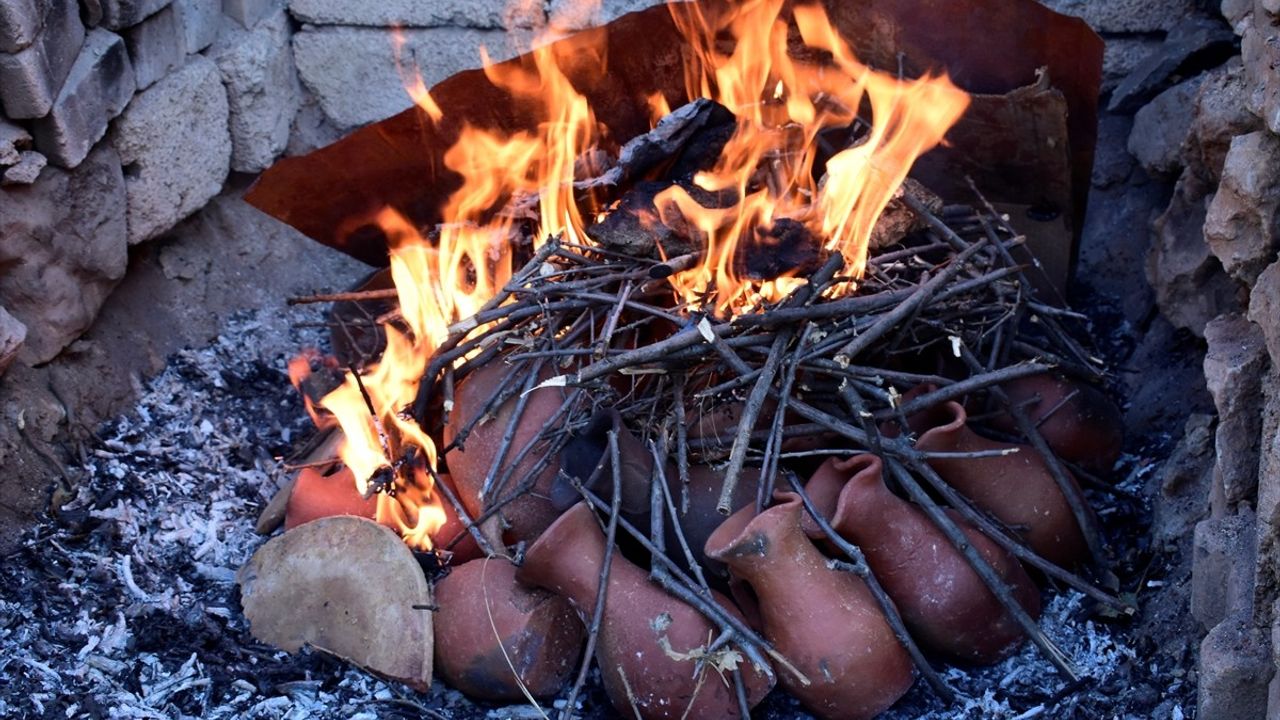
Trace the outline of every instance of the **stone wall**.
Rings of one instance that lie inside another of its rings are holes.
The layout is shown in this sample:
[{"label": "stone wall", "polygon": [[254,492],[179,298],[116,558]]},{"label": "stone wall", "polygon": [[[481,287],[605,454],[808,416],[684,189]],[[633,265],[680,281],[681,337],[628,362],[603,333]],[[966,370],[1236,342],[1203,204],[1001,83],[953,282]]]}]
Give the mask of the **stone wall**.
[{"label": "stone wall", "polygon": [[[1110,107],[1135,114],[1128,149],[1150,176],[1175,183],[1171,202],[1154,223],[1146,267],[1161,313],[1175,325],[1204,339],[1204,378],[1217,409],[1208,492],[1196,499],[1200,520],[1194,527],[1191,609],[1204,635],[1199,655],[1199,714],[1202,720],[1280,718],[1280,607],[1280,346],[1280,1],[1223,0],[1219,19],[1200,17],[1170,31],[1167,39],[1117,87]],[[1179,46],[1175,33],[1187,39]]]}]

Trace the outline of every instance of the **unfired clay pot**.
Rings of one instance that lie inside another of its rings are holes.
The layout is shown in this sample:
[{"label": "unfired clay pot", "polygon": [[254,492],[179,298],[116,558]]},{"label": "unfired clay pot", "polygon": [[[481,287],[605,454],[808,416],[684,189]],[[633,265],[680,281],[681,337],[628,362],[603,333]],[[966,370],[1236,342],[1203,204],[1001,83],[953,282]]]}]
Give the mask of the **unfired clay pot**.
[{"label": "unfired clay pot", "polygon": [[[880,460],[872,454],[843,459],[830,458],[809,481],[805,488],[814,504],[843,538],[860,547],[877,579],[896,604],[913,636],[926,648],[958,663],[990,664],[1006,656],[1022,642],[1024,634],[964,558],[919,507],[893,494],[884,484]],[[1041,598],[1019,561],[952,511],[950,517],[1011,590],[1018,601],[1031,617],[1039,616]]]},{"label": "unfired clay pot", "polygon": [[585,638],[584,627],[568,603],[552,593],[522,585],[516,581],[516,567],[506,559],[478,559],[458,566],[435,585],[435,668],[450,685],[475,698],[497,702],[520,702],[526,700],[521,684],[535,698],[547,698],[559,693],[572,678]]},{"label": "unfired clay pot", "polygon": [[833,720],[868,719],[887,709],[908,690],[913,681],[913,668],[909,656],[897,640],[864,582],[853,574],[832,568],[801,528],[802,503],[795,493],[778,493],[780,503],[755,516],[753,507],[745,508],[727,519],[706,543],[707,555],[728,564],[735,576],[748,583],[758,598],[764,636],[811,681],[807,687],[786,671],[780,673],[781,684],[817,716]]},{"label": "unfired clay pot", "polygon": [[284,525],[288,529],[319,518],[340,515],[352,515],[372,519],[376,517],[377,503],[376,495],[365,500],[356,488],[354,476],[349,468],[343,466],[327,476],[317,468],[303,468],[296,478],[287,506]]},{"label": "unfired clay pot", "polygon": [[[1085,383],[1072,381],[1050,373],[1021,378],[1002,385],[1012,404],[1023,406],[1025,413],[1057,455],[1093,473],[1108,474],[1121,454],[1124,438],[1124,421],[1119,409],[1104,393]],[[1017,433],[1016,424],[1008,414],[1000,413],[993,416],[990,422],[993,427],[1007,433]]]},{"label": "unfired clay pot", "polygon": [[1018,450],[1010,455],[973,458],[930,458],[927,463],[948,483],[979,507],[991,513],[1024,537],[1033,550],[1046,559],[1066,568],[1085,558],[1087,549],[1083,535],[1064,496],[1039,453],[1029,446],[997,442],[977,435],[966,424],[967,416],[962,406],[954,402],[947,402],[930,411],[912,416],[910,420],[913,430],[918,433],[916,448],[928,452],[960,452]]},{"label": "unfired clay pot", "polygon": [[[517,398],[511,398],[475,426],[460,447],[448,452],[445,459],[463,505],[473,517],[481,516],[486,502],[500,500],[528,481],[545,450],[535,447],[514,470],[496,498],[481,498],[481,494],[517,404]],[[533,480],[532,489],[505,506],[500,512],[509,525],[505,535],[509,542],[533,541],[559,514],[548,499],[559,465],[553,460]],[[507,364],[495,360],[475,369],[456,387],[454,408],[443,434],[445,443],[452,444],[460,428],[482,413],[511,369]],[[515,428],[514,437],[506,456],[506,464],[514,461],[524,447],[540,435],[549,424],[568,395],[564,387],[534,389],[528,396],[524,412]]]},{"label": "unfired clay pot", "polygon": [[[695,673],[695,659],[681,656],[707,646],[717,633],[714,628],[696,609],[674,598],[649,581],[647,573],[621,556],[615,548],[609,551],[613,554],[604,608],[595,653],[607,695],[621,717],[640,717],[646,720],[690,718],[724,718],[739,717],[732,679],[704,664],[701,674]],[[593,614],[606,548],[606,538],[593,511],[582,502],[563,514],[527,551],[525,562],[516,575],[522,582],[547,589],[567,599],[587,623]],[[765,675],[746,663],[742,664],[749,703],[753,706],[767,694],[772,684]],[[729,601],[717,595],[717,600],[727,608]]]}]

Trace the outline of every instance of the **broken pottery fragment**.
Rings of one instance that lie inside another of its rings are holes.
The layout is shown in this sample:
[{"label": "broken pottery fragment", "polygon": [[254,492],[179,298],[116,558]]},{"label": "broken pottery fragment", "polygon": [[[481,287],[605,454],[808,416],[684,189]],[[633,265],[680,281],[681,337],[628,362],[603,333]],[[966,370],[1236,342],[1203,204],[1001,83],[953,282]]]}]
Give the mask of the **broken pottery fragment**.
[{"label": "broken pottery fragment", "polygon": [[423,690],[431,686],[433,651],[432,613],[420,608],[431,605],[431,590],[412,552],[395,532],[363,517],[337,516],[308,522],[262,545],[238,574],[243,609],[255,638],[294,653],[307,644],[353,663],[374,674]]}]

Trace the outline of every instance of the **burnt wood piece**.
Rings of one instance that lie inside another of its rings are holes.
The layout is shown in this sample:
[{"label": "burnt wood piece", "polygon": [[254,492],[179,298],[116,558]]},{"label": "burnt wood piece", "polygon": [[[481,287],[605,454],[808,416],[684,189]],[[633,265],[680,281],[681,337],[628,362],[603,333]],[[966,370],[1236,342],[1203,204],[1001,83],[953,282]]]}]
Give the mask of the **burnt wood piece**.
[{"label": "burnt wood piece", "polygon": [[[620,149],[616,165],[586,186],[620,186],[659,174],[676,179],[710,167],[731,135],[737,119],[727,108],[709,99],[699,98],[676,109],[660,120],[652,130],[632,138]],[[680,166],[680,173],[661,173],[661,167],[678,159]]]}]

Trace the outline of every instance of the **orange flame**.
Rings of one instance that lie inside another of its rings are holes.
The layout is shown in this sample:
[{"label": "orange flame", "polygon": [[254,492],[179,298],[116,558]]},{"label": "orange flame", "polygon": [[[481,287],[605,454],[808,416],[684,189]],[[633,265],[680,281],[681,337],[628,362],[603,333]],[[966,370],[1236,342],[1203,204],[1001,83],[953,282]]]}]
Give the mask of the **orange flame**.
[{"label": "orange flame", "polygon": [[[701,263],[672,277],[673,290],[692,307],[736,314],[784,296],[805,280],[797,277],[751,278],[738,267],[740,250],[784,218],[806,229],[826,251],[842,253],[851,277],[862,275],[872,227],[918,156],[937,145],[967,107],[968,97],[943,76],[901,81],[860,64],[818,4],[793,8],[790,21],[783,16],[783,0],[742,0],[725,15],[709,18],[693,3],[672,3],[670,10],[690,49],[685,75],[689,96],[713,98],[736,113],[737,127],[713,167],[693,178],[700,194],[675,185],[655,200],[662,219],[695,229],[704,244]],[[345,433],[340,455],[366,493],[374,476],[386,475],[411,448],[435,469],[438,458],[434,443],[404,411],[414,401],[424,369],[455,323],[471,317],[511,279],[517,219],[507,206],[537,197],[534,247],[555,236],[567,243],[591,244],[584,229],[603,210],[592,196],[574,191],[583,156],[595,150],[604,133],[585,97],[575,90],[568,77],[606,72],[602,33],[589,33],[534,49],[531,64],[494,65],[482,51],[486,75],[522,104],[539,108],[541,120],[534,130],[509,134],[467,125],[444,157],[445,165],[462,178],[462,186],[445,201],[441,225],[428,237],[389,207],[372,218],[388,237],[391,274],[399,296],[402,324],[386,324],[387,347],[381,359],[331,392],[321,403]],[[393,494],[378,498],[379,520],[399,529],[409,543],[426,550],[446,517],[427,470],[400,470]],[[868,106],[873,120],[863,141],[833,155],[817,180],[819,133],[850,126]],[[396,62],[410,97],[436,122],[443,115],[416,70],[400,64]],[[787,42],[792,20],[808,56],[826,54],[829,62],[803,62],[791,56]],[[645,98],[654,122],[671,111],[664,96]],[[732,51],[723,51],[726,37],[733,38]],[[850,292],[851,284],[832,292]]]},{"label": "orange flame", "polygon": [[[821,5],[798,5],[791,11],[803,45],[832,56],[828,65],[794,59],[788,48],[789,23],[782,16],[784,0],[742,0],[724,15],[709,18],[696,3],[673,3],[668,7],[692,51],[685,82],[691,96],[710,97],[727,106],[737,117],[737,129],[713,168],[694,179],[703,190],[732,194],[738,201],[728,208],[703,208],[684,188],[670,188],[658,203],[670,203],[707,238],[703,263],[673,277],[673,284],[686,301],[695,302],[713,289],[716,310],[742,312],[760,300],[777,301],[803,280],[786,277],[762,281],[743,276],[734,263],[744,242],[783,217],[805,224],[826,250],[844,255],[846,272],[855,279],[863,273],[873,226],[918,157],[939,144],[968,106],[968,96],[944,76],[902,80],[874,71],[857,61],[847,43],[835,31]],[[823,178],[813,178],[821,131],[846,127],[854,122],[865,101],[870,105],[872,120],[869,134],[858,144],[840,151],[827,161]],[[720,50],[726,33],[734,39],[732,52]]]}]

